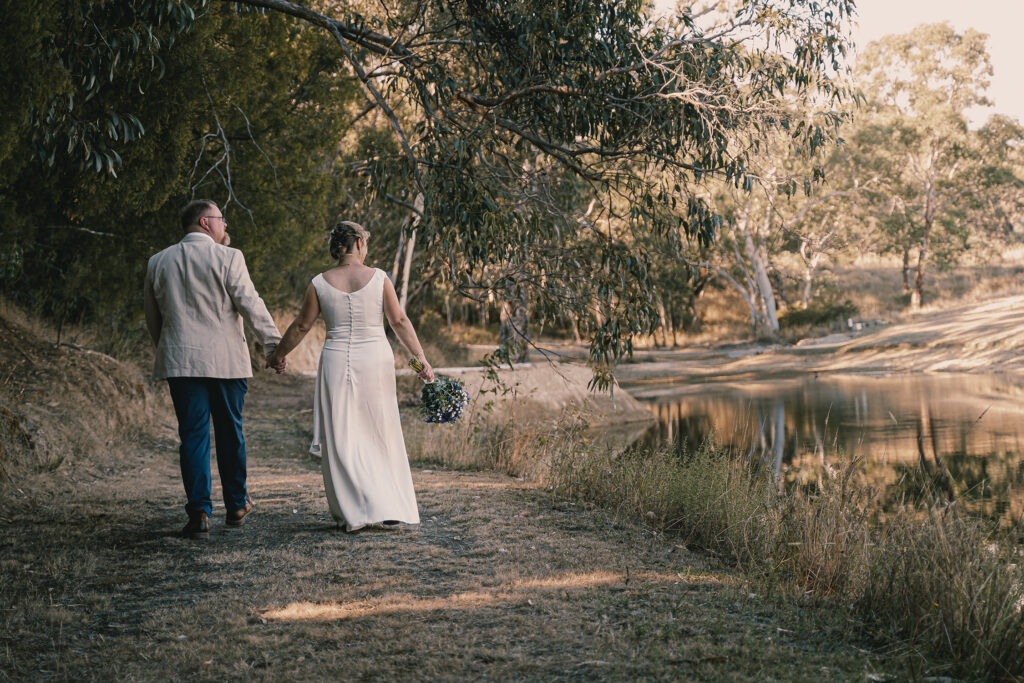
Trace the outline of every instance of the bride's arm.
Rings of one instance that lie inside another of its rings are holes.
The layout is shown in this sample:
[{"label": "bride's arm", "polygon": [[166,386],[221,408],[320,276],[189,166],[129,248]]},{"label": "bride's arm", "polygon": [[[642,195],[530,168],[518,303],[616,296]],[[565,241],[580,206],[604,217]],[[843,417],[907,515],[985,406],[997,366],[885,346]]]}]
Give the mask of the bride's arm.
[{"label": "bride's arm", "polygon": [[421,345],[411,322],[402,309],[397,297],[393,284],[390,279],[385,278],[383,296],[383,305],[385,314],[392,329],[396,335],[409,352],[424,364],[424,369],[417,375],[424,381],[432,381],[434,376],[432,368],[426,359]]},{"label": "bride's arm", "polygon": [[289,326],[275,350],[267,359],[267,367],[276,367],[302,340],[311,328],[320,312],[319,301],[314,287],[312,283],[307,287],[299,314]]}]

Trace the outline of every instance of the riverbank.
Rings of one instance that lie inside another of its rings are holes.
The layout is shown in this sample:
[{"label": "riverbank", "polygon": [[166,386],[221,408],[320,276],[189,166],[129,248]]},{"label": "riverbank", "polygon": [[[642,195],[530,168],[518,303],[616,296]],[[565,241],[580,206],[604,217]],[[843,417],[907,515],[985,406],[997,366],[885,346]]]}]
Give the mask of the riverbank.
[{"label": "riverbank", "polygon": [[10,679],[62,678],[319,680],[345,678],[460,679],[604,679],[857,680],[906,674],[898,660],[868,653],[869,645],[852,635],[842,617],[760,593],[745,577],[655,531],[615,520],[600,509],[559,499],[537,484],[490,472],[440,471],[433,465],[414,465],[422,525],[346,536],[330,524],[318,465],[306,455],[306,425],[313,382],[307,378],[261,374],[252,381],[246,408],[250,486],[258,507],[242,529],[224,528],[222,508],[216,508],[209,542],[193,542],[176,537],[183,520],[173,415],[157,406],[151,430],[78,466],[24,479],[0,497],[3,560],[0,564],[0,671]]},{"label": "riverbank", "polygon": [[[989,372],[1024,372],[1024,296],[1000,297],[987,302],[909,316],[898,322],[820,338],[803,340],[793,345],[775,344],[724,344],[674,349],[642,349],[635,352],[632,362],[623,363],[616,369],[616,377],[623,384],[740,380],[769,377],[789,377],[819,373]],[[575,345],[550,345],[544,349],[562,360],[584,360],[587,350]]]}]

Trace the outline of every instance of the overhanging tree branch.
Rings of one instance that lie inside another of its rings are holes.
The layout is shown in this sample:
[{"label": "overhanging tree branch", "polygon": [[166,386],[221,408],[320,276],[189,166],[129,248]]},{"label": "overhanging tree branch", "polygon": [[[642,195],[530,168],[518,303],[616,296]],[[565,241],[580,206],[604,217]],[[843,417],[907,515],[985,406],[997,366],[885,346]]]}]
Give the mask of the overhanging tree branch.
[{"label": "overhanging tree branch", "polygon": [[229,4],[239,4],[268,9],[301,19],[313,25],[321,27],[378,55],[406,57],[411,56],[411,52],[394,38],[338,20],[330,18],[310,8],[284,0],[221,0]]}]

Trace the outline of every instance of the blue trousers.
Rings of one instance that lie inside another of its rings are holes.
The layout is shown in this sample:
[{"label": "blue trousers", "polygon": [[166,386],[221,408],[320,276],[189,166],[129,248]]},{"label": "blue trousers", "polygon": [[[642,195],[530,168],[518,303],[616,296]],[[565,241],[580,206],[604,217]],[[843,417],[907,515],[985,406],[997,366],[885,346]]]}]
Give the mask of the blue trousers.
[{"label": "blue trousers", "polygon": [[210,422],[212,417],[214,429],[218,468],[226,507],[229,512],[244,508],[246,500],[246,448],[242,428],[242,412],[247,386],[246,379],[226,379],[195,377],[176,377],[167,379],[178,423],[178,430],[180,441],[180,466],[187,499],[186,510],[190,515],[202,511],[212,515],[210,453]]}]

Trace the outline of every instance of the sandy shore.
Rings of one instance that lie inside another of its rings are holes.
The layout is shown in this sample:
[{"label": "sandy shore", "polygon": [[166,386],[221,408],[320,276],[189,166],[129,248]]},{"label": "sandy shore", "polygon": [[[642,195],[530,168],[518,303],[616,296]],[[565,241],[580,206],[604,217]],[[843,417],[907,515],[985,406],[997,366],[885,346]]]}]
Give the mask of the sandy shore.
[{"label": "sandy shore", "polygon": [[[910,372],[1019,372],[1024,370],[1024,296],[1013,296],[945,311],[919,314],[897,323],[822,338],[803,340],[794,345],[778,344],[741,344],[675,349],[637,350],[633,362],[620,364],[616,374],[619,381],[626,385],[649,382],[734,380],[805,375],[811,373],[869,373],[884,374]],[[549,350],[564,359],[583,359],[586,351],[579,347],[553,347]]]}]

